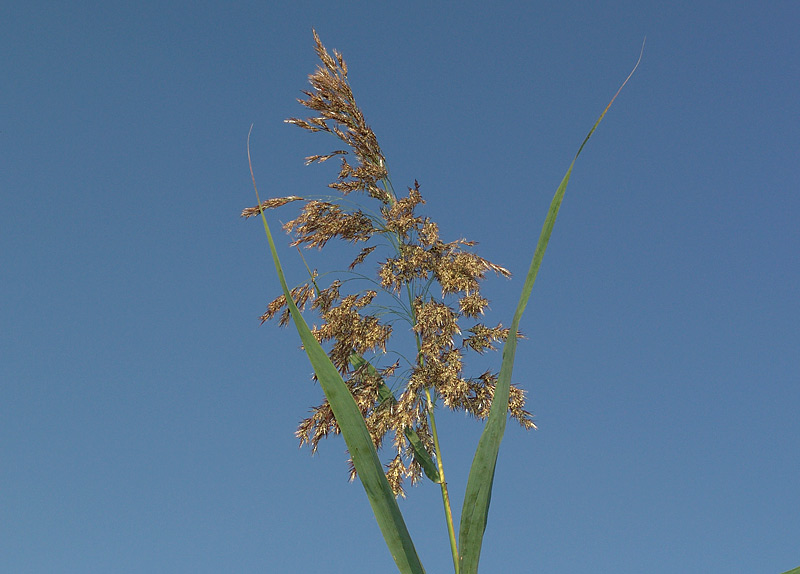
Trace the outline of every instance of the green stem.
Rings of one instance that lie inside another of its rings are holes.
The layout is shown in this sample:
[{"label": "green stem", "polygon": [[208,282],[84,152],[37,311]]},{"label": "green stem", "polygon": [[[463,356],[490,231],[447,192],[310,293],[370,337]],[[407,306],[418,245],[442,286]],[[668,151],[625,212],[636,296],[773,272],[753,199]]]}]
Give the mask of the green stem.
[{"label": "green stem", "polygon": [[428,406],[428,417],[435,448],[436,462],[441,480],[440,484],[448,531],[454,566],[455,574],[459,574],[459,556],[450,501],[447,485],[444,472],[444,468],[435,420],[434,411],[435,404],[431,397],[430,388],[425,388]]}]

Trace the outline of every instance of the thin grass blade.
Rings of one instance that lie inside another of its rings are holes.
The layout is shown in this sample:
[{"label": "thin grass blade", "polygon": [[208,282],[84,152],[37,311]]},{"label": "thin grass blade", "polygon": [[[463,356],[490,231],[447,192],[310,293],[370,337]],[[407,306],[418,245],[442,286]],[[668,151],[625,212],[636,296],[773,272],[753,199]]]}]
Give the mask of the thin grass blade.
[{"label": "thin grass blade", "polygon": [[[274,265],[294,323],[315,373],[335,416],[361,482],[364,488],[381,531],[398,568],[402,574],[425,574],[393,493],[384,474],[383,468],[361,413],[356,403],[338,371],[312,333],[292,299],[266,218],[262,208],[261,215]],[[253,182],[259,206],[261,204],[253,175]],[[248,134],[248,160],[250,158]]]},{"label": "thin grass blade", "polygon": [[468,479],[462,511],[459,532],[460,565],[459,574],[477,574],[483,537],[486,526],[497,459],[506,424],[511,379],[517,343],[517,335],[520,321],[527,304],[556,220],[575,162],[586,144],[641,60],[641,55],[633,69],[597,120],[582,143],[552,199],[534,254],[512,322],[504,348],[500,373],[496,385],[490,413],[475,454]]}]

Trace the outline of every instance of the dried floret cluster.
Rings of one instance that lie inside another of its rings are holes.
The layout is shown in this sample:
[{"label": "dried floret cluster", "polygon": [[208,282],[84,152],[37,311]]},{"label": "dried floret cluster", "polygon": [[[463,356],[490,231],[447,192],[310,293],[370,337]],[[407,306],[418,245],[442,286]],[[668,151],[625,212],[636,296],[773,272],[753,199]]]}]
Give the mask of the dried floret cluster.
[{"label": "dried floret cluster", "polygon": [[[489,271],[507,277],[511,273],[466,249],[475,244],[465,240],[442,242],[436,222],[416,214],[423,201],[417,181],[404,197],[397,197],[389,180],[385,159],[376,138],[356,103],[347,78],[347,65],[338,51],[330,55],[314,32],[317,53],[322,63],[309,78],[312,87],[299,102],[316,114],[305,120],[294,118],[285,121],[312,132],[322,131],[334,134],[350,149],[306,158],[306,163],[321,162],[340,156],[341,166],[337,179],[328,186],[341,194],[334,199],[316,199],[293,196],[272,198],[243,211],[244,218],[297,201],[303,202],[299,216],[283,226],[294,238],[292,245],[322,248],[334,237],[363,247],[349,266],[350,279],[356,275],[355,268],[365,264],[376,249],[382,246],[388,255],[375,263],[378,272],[369,289],[347,294],[344,287],[354,283],[338,277],[323,289],[316,271],[307,283],[290,291],[299,309],[314,309],[322,323],[312,330],[319,342],[329,345],[329,356],[352,392],[378,449],[391,433],[393,458],[387,465],[386,475],[395,493],[403,496],[403,479],[416,483],[424,472],[409,443],[409,435],[414,433],[432,458],[436,458],[429,417],[438,398],[450,409],[461,410],[480,419],[488,416],[497,375],[487,372],[471,378],[464,375],[464,352],[492,350],[509,335],[501,324],[491,328],[478,321],[490,303],[480,293],[480,282]],[[296,436],[315,451],[321,439],[339,430],[328,401],[312,409],[311,415],[300,423]],[[397,318],[408,320],[415,340],[415,356],[381,367]],[[508,413],[525,428],[534,427],[522,390],[512,384]],[[281,326],[291,321],[283,294],[271,302],[261,318],[263,322],[278,315]],[[358,191],[377,203],[371,210],[354,208],[352,203],[341,198]],[[393,302],[393,311],[377,303],[379,293]],[[350,164],[346,157],[352,153],[356,161]]]}]

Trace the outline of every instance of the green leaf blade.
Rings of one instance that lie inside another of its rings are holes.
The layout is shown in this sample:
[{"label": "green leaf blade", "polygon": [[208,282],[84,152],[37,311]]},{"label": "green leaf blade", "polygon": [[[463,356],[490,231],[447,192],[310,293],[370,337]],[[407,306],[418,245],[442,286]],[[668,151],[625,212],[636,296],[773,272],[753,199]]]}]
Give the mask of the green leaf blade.
[{"label": "green leaf blade", "polygon": [[[384,473],[383,468],[360,410],[338,371],[312,333],[292,298],[263,209],[261,215],[274,265],[294,323],[317,378],[335,416],[343,437],[384,539],[400,572],[404,574],[424,574],[425,570],[420,561],[394,495]],[[256,187],[256,194],[259,206],[261,202]]]},{"label": "green leaf blade", "polygon": [[356,469],[384,538],[400,571],[405,574],[425,574],[416,550],[385,474],[360,410],[338,371],[310,330],[291,298],[283,277],[281,283],[297,330],[320,385],[332,409]]},{"label": "green leaf blade", "polygon": [[511,380],[516,350],[519,324],[529,299],[561,205],[575,162],[618,95],[638,66],[642,54],[633,69],[587,134],[556,191],[550,205],[509,331],[503,351],[502,362],[488,419],[475,453],[469,476],[463,504],[459,532],[459,574],[477,574],[483,538],[486,526],[497,459],[506,424]]}]

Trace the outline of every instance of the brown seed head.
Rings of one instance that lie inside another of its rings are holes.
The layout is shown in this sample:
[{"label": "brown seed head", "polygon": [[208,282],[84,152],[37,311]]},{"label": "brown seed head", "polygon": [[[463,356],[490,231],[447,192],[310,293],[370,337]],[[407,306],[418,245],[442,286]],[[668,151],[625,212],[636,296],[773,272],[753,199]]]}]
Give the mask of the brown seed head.
[{"label": "brown seed head", "polygon": [[[398,200],[392,190],[383,153],[351,91],[346,63],[339,52],[328,53],[314,31],[315,49],[321,63],[309,78],[311,88],[299,102],[314,114],[307,119],[291,118],[286,121],[310,132],[328,132],[349,148],[307,157],[306,163],[322,163],[334,157],[342,158],[338,174],[329,187],[345,196],[356,191],[379,202],[377,208],[352,208],[349,201],[308,199],[295,196],[274,198],[242,211],[245,218],[296,201],[305,201],[298,217],[285,224],[284,229],[295,236],[291,245],[324,248],[332,238],[364,244],[348,269],[361,265],[380,243],[391,251],[377,266],[377,289],[345,292],[346,283],[338,278],[322,289],[315,271],[309,282],[290,291],[290,295],[301,310],[309,307],[321,321],[311,332],[326,348],[362,414],[374,445],[392,452],[385,474],[396,496],[404,496],[403,483],[407,478],[413,484],[422,479],[422,467],[415,458],[408,438],[415,435],[431,456],[436,456],[428,418],[427,392],[450,408],[481,419],[488,417],[498,375],[488,372],[472,379],[464,374],[464,353],[493,350],[508,338],[509,330],[499,324],[492,328],[478,322],[463,330],[459,323],[466,317],[472,323],[484,313],[490,302],[480,294],[480,283],[489,271],[508,278],[509,271],[471,252],[476,243],[462,239],[447,243],[440,239],[438,224],[416,212],[424,203],[418,181]],[[327,399],[300,422],[295,435],[315,453],[321,439],[340,431]],[[384,368],[379,367],[394,329],[384,318],[406,317],[416,343],[416,353],[400,369],[400,361]],[[525,428],[535,428],[521,389],[511,384],[508,413]],[[291,321],[284,296],[270,302],[261,322],[280,314],[280,325]],[[408,299],[390,312],[380,299],[399,302],[408,294]],[[356,471],[349,461],[351,480]]]}]

